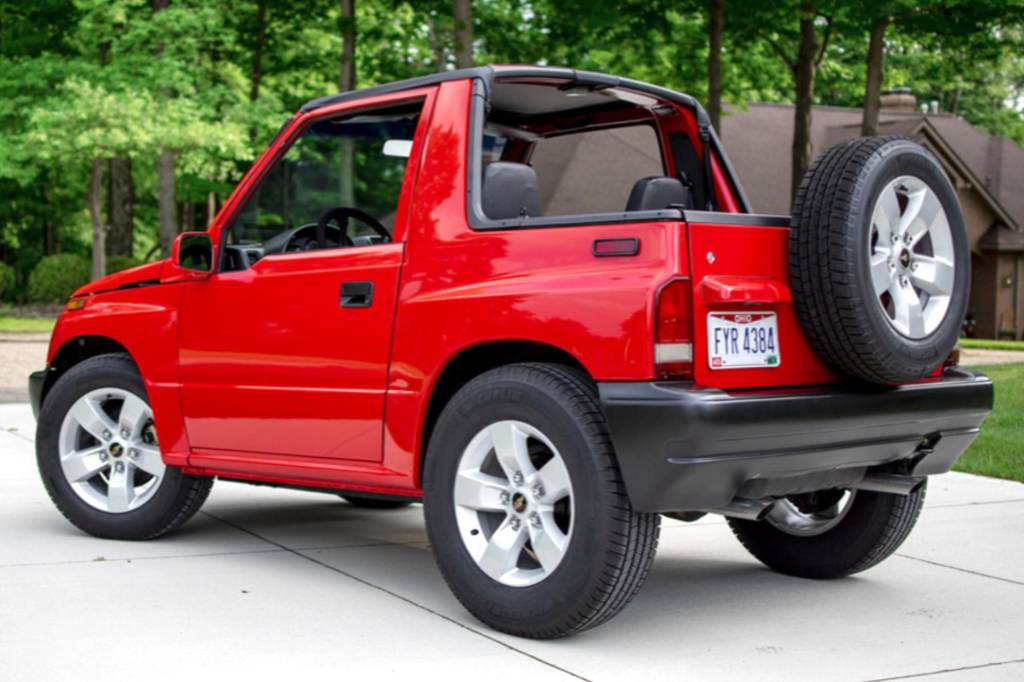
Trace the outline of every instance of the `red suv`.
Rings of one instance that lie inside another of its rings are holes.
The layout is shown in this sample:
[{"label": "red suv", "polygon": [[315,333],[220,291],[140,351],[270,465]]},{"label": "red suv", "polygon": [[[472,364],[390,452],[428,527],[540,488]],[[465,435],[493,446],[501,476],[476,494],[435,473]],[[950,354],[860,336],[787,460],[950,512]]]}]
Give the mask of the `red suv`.
[{"label": "red suv", "polygon": [[428,533],[442,574],[466,609],[498,630],[529,637],[557,637],[595,626],[616,614],[640,588],[654,557],[661,513],[689,521],[708,513],[725,515],[738,538],[759,560],[781,573],[831,579],[866,569],[892,553],[915,524],[929,475],[946,472],[975,437],[993,402],[990,381],[956,366],[954,350],[971,279],[963,219],[951,185],[927,150],[903,138],[864,138],[825,152],[800,185],[792,217],[754,215],[703,108],[689,96],[632,80],[568,69],[514,66],[456,71],[313,100],[288,122],[244,178],[206,232],[180,234],[170,259],[108,276],[75,292],[53,333],[46,370],[31,377],[40,473],[57,507],[75,526],[100,537],[149,540],[177,528],[199,510],[215,478],[337,492],[354,506],[388,508],[423,500]]}]

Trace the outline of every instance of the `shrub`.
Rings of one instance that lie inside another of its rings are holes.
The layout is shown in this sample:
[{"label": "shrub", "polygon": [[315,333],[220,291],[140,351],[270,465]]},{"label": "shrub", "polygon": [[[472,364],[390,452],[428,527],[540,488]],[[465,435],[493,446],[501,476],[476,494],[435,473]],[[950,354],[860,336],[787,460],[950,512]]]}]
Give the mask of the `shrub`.
[{"label": "shrub", "polygon": [[109,256],[106,260],[106,273],[109,274],[134,267],[141,264],[142,262],[130,256]]},{"label": "shrub", "polygon": [[89,282],[91,269],[90,261],[81,256],[73,254],[57,254],[42,258],[29,275],[27,291],[29,301],[36,303],[64,303],[76,289]]},{"label": "shrub", "polygon": [[17,282],[16,273],[15,269],[6,263],[0,262],[0,301],[13,301],[15,294]]}]

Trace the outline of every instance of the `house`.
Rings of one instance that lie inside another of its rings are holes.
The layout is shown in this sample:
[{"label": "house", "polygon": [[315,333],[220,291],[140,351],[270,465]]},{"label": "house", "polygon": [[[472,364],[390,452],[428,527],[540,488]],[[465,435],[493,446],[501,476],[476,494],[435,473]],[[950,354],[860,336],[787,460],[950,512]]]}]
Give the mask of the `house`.
[{"label": "house", "polygon": [[[879,133],[905,135],[920,142],[936,156],[955,186],[964,211],[972,254],[972,276],[969,315],[975,319],[974,336],[989,338],[1020,338],[1024,332],[1024,187],[1024,148],[1011,140],[988,134],[954,115],[919,112],[914,97],[907,93],[888,93],[883,96]],[[786,104],[752,104],[744,109],[733,109],[723,118],[721,138],[755,212],[788,214],[790,210],[790,182],[793,106]],[[812,119],[812,156],[817,156],[833,145],[860,135],[862,109],[816,105]]]}]

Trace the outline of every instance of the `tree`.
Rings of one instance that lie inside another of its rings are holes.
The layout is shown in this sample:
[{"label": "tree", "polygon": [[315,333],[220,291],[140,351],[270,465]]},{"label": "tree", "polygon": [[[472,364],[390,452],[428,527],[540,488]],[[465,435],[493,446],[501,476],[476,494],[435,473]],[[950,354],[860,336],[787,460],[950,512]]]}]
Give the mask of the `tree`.
[{"label": "tree", "polygon": [[725,12],[725,0],[709,0],[709,38],[707,110],[713,127],[720,132],[721,126],[722,100],[721,65]]},{"label": "tree", "polygon": [[471,0],[453,0],[454,35],[456,67],[461,69],[473,66],[473,33]]}]

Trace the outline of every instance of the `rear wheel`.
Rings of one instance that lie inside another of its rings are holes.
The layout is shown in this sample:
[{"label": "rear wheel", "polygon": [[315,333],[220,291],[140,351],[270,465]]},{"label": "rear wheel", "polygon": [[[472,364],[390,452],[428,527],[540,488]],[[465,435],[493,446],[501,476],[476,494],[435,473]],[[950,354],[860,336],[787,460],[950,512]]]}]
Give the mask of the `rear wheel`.
[{"label": "rear wheel", "polygon": [[127,355],[113,354],[93,357],[72,368],[57,381],[42,404],[37,431],[37,463],[48,494],[65,517],[83,531],[99,537],[132,540],[152,539],[179,527],[198,511],[212,487],[212,478],[190,476],[164,464],[144,385],[132,360]]},{"label": "rear wheel", "polygon": [[800,577],[820,579],[839,578],[868,569],[890,556],[904,541],[915,524],[924,501],[926,482],[908,496],[862,491],[829,490],[792,496],[778,500],[762,521],[727,520],[733,532],[748,551],[768,567],[779,572]]},{"label": "rear wheel", "polygon": [[441,573],[458,599],[474,616],[497,630],[524,637],[555,638],[590,628],[612,617],[630,601],[644,581],[655,552],[659,525],[659,515],[634,512],[627,496],[592,382],[584,375],[564,366],[535,363],[505,366],[479,376],[461,389],[443,410],[431,438],[424,471],[424,499],[427,528]]}]

